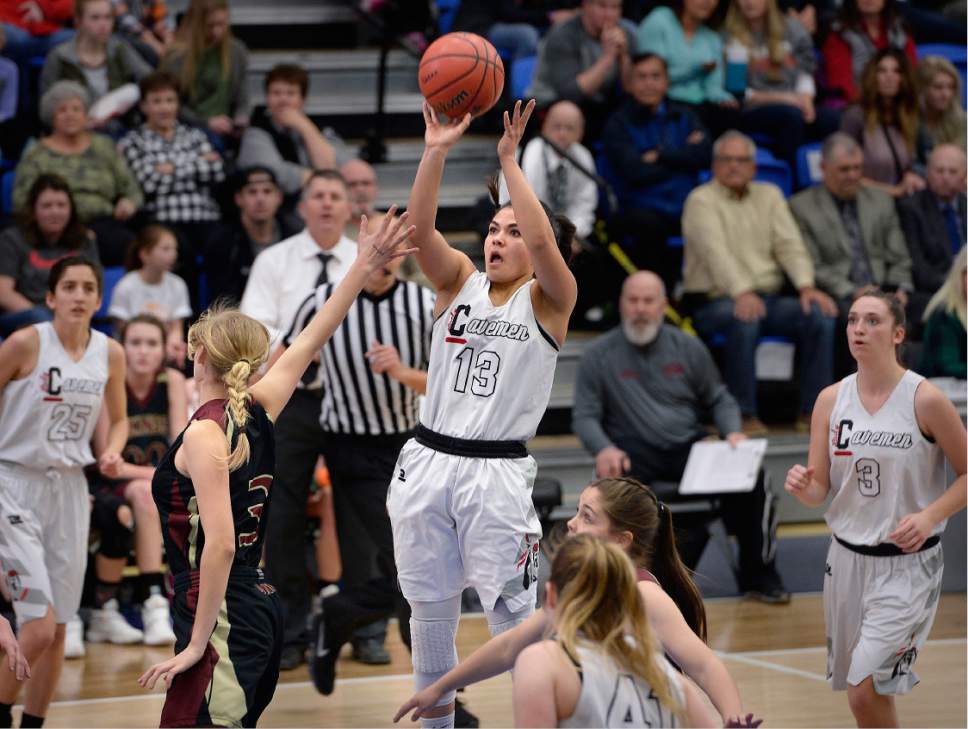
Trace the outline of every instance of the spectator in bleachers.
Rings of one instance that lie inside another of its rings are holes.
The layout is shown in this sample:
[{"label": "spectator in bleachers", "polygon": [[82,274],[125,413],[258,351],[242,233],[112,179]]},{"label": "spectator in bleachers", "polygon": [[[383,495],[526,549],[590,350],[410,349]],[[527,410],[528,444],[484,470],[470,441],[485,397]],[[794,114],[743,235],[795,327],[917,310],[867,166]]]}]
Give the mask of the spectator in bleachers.
[{"label": "spectator in bleachers", "polygon": [[934,144],[956,144],[964,150],[966,146],[966,115],[960,104],[962,84],[960,74],[950,61],[939,56],[928,56],[921,59],[917,67],[917,73],[920,91],[920,101],[921,121]]},{"label": "spectator in bleachers", "polygon": [[41,119],[53,131],[26,150],[17,166],[13,194],[14,211],[23,211],[32,184],[42,173],[58,174],[68,181],[79,218],[95,232],[102,265],[120,266],[134,234],[127,225],[143,203],[143,195],[130,169],[110,138],[90,131],[88,121],[89,94],[83,86],[73,81],[61,81],[54,84],[41,99],[40,111]]},{"label": "spectator in bleachers", "polygon": [[184,337],[184,320],[192,315],[187,286],[184,280],[171,272],[178,256],[178,243],[173,233],[161,225],[149,225],[142,229],[129,250],[126,265],[128,271],[115,286],[110,301],[108,315],[113,321],[118,332],[122,331],[124,323],[141,314],[151,314],[163,322],[166,328],[166,358],[181,368],[184,363],[187,348]]},{"label": "spectator in bleachers", "polygon": [[176,79],[166,72],[155,72],[141,80],[141,109],[146,123],[124,135],[117,147],[125,157],[145,196],[145,210],[154,219],[171,228],[179,238],[179,273],[191,281],[196,279],[195,260],[222,215],[213,189],[225,179],[223,160],[202,130],[178,122],[179,102]]},{"label": "spectator in bleachers", "polygon": [[926,299],[935,293],[945,280],[953,260],[965,246],[968,211],[966,204],[966,157],[963,148],[950,144],[935,147],[929,158],[926,175],[927,188],[897,201],[897,208],[912,264],[913,284],[916,292]]},{"label": "spectator in bleachers", "polygon": [[548,33],[540,50],[530,93],[542,107],[562,99],[574,102],[582,109],[586,120],[586,138],[590,141],[598,140],[605,120],[619,99],[629,70],[630,54],[634,48],[634,36],[621,22],[622,0],[582,0],[578,15],[556,26]]},{"label": "spectator in bleachers", "polygon": [[361,159],[354,158],[345,162],[340,168],[340,172],[346,183],[348,191],[351,211],[351,219],[347,226],[346,235],[354,240],[358,237],[361,218],[364,214],[371,220],[375,219],[376,211],[375,206],[378,196],[378,182],[375,169],[367,162]]},{"label": "spectator in bleachers", "polygon": [[835,348],[836,377],[846,376],[854,367],[845,334],[848,311],[855,299],[871,288],[896,289],[898,298],[906,305],[912,290],[911,262],[893,201],[886,193],[862,184],[863,152],[852,137],[836,132],[825,141],[822,152],[822,182],[798,193],[790,199],[790,206],[813,260],[817,285],[838,303],[839,317]]},{"label": "spectator in bleachers", "polygon": [[[761,335],[785,336],[795,340],[801,362],[798,427],[807,427],[817,394],[833,381],[833,346],[836,305],[830,297],[815,287],[814,266],[780,189],[771,184],[754,182],[756,145],[746,136],[731,130],[717,140],[713,148],[713,180],[695,189],[686,200],[682,223],[685,246],[684,289],[695,308],[694,325],[706,342],[718,335],[725,335],[724,355],[726,384],[739,403],[744,420],[744,433],[762,433],[767,430],[757,416],[755,353]],[[789,291],[785,278],[794,286]]]},{"label": "spectator in bleachers", "polygon": [[28,77],[26,73],[30,59],[39,56],[44,56],[54,47],[71,39],[76,31],[66,27],[73,15],[73,0],[42,0],[38,2],[25,2],[21,0],[0,0],[0,28],[6,40],[3,50],[4,55],[14,60],[21,69],[21,79],[25,84]]},{"label": "spectator in bleachers", "polygon": [[637,33],[637,49],[639,53],[652,52],[666,61],[669,84],[668,96],[673,101],[693,105],[706,127],[714,131],[736,126],[738,102],[725,88],[723,45],[720,36],[706,24],[716,7],[716,0],[676,0],[672,7],[658,6],[639,25]]},{"label": "spectator in bleachers", "polygon": [[181,116],[191,123],[199,125],[224,139],[240,134],[248,123],[250,110],[247,76],[248,68],[248,51],[244,44],[231,34],[228,0],[191,0],[169,54],[163,58],[162,67],[178,79],[182,103]]},{"label": "spectator in bleachers", "polygon": [[[720,436],[734,446],[748,437],[741,431],[741,410],[722,382],[709,352],[700,340],[663,321],[668,302],[661,279],[650,271],[641,271],[626,278],[619,302],[621,324],[588,345],[582,357],[575,388],[572,427],[588,451],[596,457],[596,478],[631,477],[650,485],[665,502],[679,500],[676,488],[663,489],[656,483],[681,481],[691,446],[709,435],[704,424],[711,418]],[[739,571],[737,579],[741,591],[766,602],[785,603],[791,598],[776,571],[770,547],[776,540],[775,498],[766,492],[763,473],[750,493],[721,495],[719,514],[739,542]],[[717,515],[708,513],[673,513],[682,558],[688,569],[695,569],[708,538],[707,523]]]},{"label": "spectator in bleachers", "polygon": [[952,265],[945,282],[930,301],[925,312],[925,331],[919,372],[928,377],[953,377],[960,380],[966,380],[968,365],[966,315],[966,249],[962,248]]},{"label": "spectator in bleachers", "polygon": [[111,0],[114,11],[116,32],[133,46],[149,65],[157,68],[161,59],[170,48],[174,40],[173,24],[168,12],[168,8],[165,0]]},{"label": "spectator in bleachers", "polygon": [[[343,233],[351,215],[345,181],[336,170],[314,171],[307,181],[300,205],[300,212],[307,226],[302,232],[269,248],[257,257],[252,267],[240,307],[242,312],[260,321],[269,331],[271,339],[270,350],[275,350],[293,321],[300,305],[321,284],[340,281],[355,258],[358,245]],[[293,558],[292,548],[279,550],[280,545],[304,545],[299,536],[305,534],[307,490],[323,445],[323,432],[320,425],[321,398],[319,367],[310,366],[292,397],[277,419],[275,433],[277,468],[273,485],[273,506],[269,513],[266,566],[267,576],[278,591],[287,615],[281,669],[290,671],[303,663],[308,636],[306,628],[310,593],[304,562]]]},{"label": "spectator in bleachers", "polygon": [[861,95],[861,80],[864,69],[878,51],[890,48],[903,52],[912,66],[917,64],[917,56],[915,42],[898,12],[898,0],[843,0],[838,17],[833,23],[830,31],[822,45],[822,52],[826,90],[833,95],[832,103],[840,107],[858,101]]},{"label": "spectator in bleachers", "polygon": [[237,303],[241,300],[254,260],[261,252],[298,232],[288,219],[277,214],[282,203],[282,195],[274,174],[269,168],[254,166],[239,172],[233,200],[239,215],[219,224],[205,242],[203,253],[211,300],[226,296]]},{"label": "spectator in bleachers", "polygon": [[[18,103],[19,73],[17,65],[10,59],[0,56],[0,124],[13,117],[16,112]],[[4,49],[6,39],[2,25],[0,25],[0,52]]]},{"label": "spectator in bleachers", "polygon": [[474,33],[486,38],[500,51],[507,53],[510,60],[536,55],[541,34],[549,28],[571,19],[577,13],[573,8],[549,9],[545,7],[548,3],[536,3],[525,0],[461,0],[451,30]]},{"label": "spectator in bleachers", "polygon": [[284,209],[288,212],[295,209],[302,189],[315,169],[335,169],[337,162],[334,148],[304,110],[306,98],[309,88],[309,76],[303,67],[292,64],[279,64],[270,70],[265,79],[266,104],[253,112],[250,125],[242,137],[237,163],[242,167],[263,166],[273,171],[285,197]]},{"label": "spectator in bleachers", "polygon": [[680,233],[682,209],[687,197],[696,184],[696,173],[709,167],[711,156],[711,143],[705,128],[690,108],[669,100],[666,95],[669,86],[666,65],[662,57],[653,53],[645,53],[633,58],[628,88],[630,96],[606,123],[604,138],[604,153],[610,169],[620,182],[618,192],[619,210],[609,222],[609,230],[620,243],[629,238],[634,239],[634,257],[639,265],[658,271],[668,291],[673,289],[681,274],[681,249],[667,247],[665,240]]},{"label": "spectator in bleachers", "polygon": [[814,79],[816,64],[813,42],[809,34],[796,18],[782,15],[775,0],[731,0],[722,32],[728,63],[731,54],[737,53],[737,66],[745,65],[745,83],[739,78],[737,90],[745,86],[740,124],[745,131],[768,135],[773,151],[795,170],[797,149],[804,141],[822,139],[837,129],[838,117],[835,111],[815,105],[816,89]]},{"label": "spectator in bleachers", "polygon": [[841,120],[841,129],[855,139],[862,147],[864,154],[864,184],[876,187],[898,198],[924,188],[923,170],[931,140],[920,123],[918,97],[912,68],[902,51],[889,48],[876,53],[862,74],[860,102],[846,110]]},{"label": "spectator in bleachers", "polygon": [[[162,570],[162,537],[159,516],[151,491],[151,481],[156,467],[171,443],[185,427],[188,418],[185,378],[177,369],[165,367],[166,333],[164,324],[149,313],[131,318],[120,331],[126,362],[125,379],[129,433],[116,479],[108,479],[98,474],[89,485],[92,495],[92,525],[100,528],[101,536],[95,564],[94,608],[91,613],[86,636],[89,642],[142,643],[150,646],[169,645],[175,642]],[[131,626],[118,609],[119,589],[133,542],[138,570],[135,602],[140,605],[143,631]],[[95,436],[96,444],[106,436],[107,419],[102,414]]]},{"label": "spectator in bleachers", "polygon": [[21,327],[51,319],[51,313],[45,304],[50,269],[56,261],[67,255],[79,254],[97,262],[98,256],[93,234],[80,222],[68,185],[60,176],[42,173],[32,184],[18,222],[0,233],[0,338],[5,338]]},{"label": "spectator in bleachers", "polygon": [[114,17],[110,0],[75,0],[75,25],[77,32],[74,38],[52,49],[46,57],[40,78],[40,90],[43,95],[58,81],[67,80],[80,84],[88,91],[92,104],[103,99],[92,119],[97,126],[107,125],[111,120],[124,114],[137,102],[137,90],[135,86],[152,69],[128,43],[112,35]]},{"label": "spectator in bleachers", "polygon": [[[598,189],[595,181],[577,171],[571,163],[557,154],[545,140],[549,140],[572,157],[587,171],[595,173],[595,162],[589,150],[581,143],[584,133],[584,117],[579,107],[571,101],[558,101],[549,108],[543,121],[540,136],[533,139],[525,146],[521,159],[521,168],[536,195],[556,213],[566,215],[576,227],[576,237],[586,240],[592,233],[598,201]],[[500,179],[500,200],[502,205],[510,199],[503,174]]]}]

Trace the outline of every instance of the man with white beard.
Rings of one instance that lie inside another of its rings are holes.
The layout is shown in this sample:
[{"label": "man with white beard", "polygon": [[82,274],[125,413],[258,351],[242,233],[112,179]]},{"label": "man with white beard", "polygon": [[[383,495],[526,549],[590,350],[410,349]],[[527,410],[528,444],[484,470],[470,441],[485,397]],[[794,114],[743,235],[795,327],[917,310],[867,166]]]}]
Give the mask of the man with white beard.
[{"label": "man with white beard", "polygon": [[[595,455],[597,478],[631,477],[653,487],[664,502],[683,501],[674,488],[657,488],[657,483],[680,481],[693,443],[708,436],[704,423],[711,420],[722,437],[734,446],[746,437],[741,431],[740,407],[723,384],[712,358],[701,340],[663,322],[667,303],[663,281],[653,272],[641,271],[625,279],[619,303],[621,324],[589,345],[582,358],[576,384],[572,426],[585,448]],[[774,567],[775,527],[775,497],[764,485],[762,470],[753,492],[719,496],[720,513],[728,531],[736,535],[740,549],[737,579],[741,592],[768,603],[787,603],[790,597]],[[708,537],[707,523],[716,514],[673,510],[675,527],[683,534],[678,547],[688,568],[696,567]]]}]

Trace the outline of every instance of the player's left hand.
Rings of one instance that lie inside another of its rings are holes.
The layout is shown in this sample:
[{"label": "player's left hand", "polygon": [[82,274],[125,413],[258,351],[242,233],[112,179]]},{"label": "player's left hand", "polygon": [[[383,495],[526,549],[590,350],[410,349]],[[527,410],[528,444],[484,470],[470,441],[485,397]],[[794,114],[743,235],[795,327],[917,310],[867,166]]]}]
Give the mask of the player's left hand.
[{"label": "player's left hand", "polygon": [[903,517],[898,524],[897,528],[887,537],[906,553],[912,553],[917,551],[931,535],[934,524],[930,518],[922,511]]},{"label": "player's left hand", "polygon": [[153,689],[158,679],[164,679],[166,690],[170,687],[175,676],[186,671],[196,664],[204,654],[204,648],[197,648],[190,642],[185,649],[173,657],[167,660],[152,666],[138,679],[138,683],[142,688]]},{"label": "player's left hand", "polygon": [[10,671],[14,672],[15,676],[18,681],[22,681],[26,678],[30,678],[31,673],[28,663],[21,650],[18,642],[8,621],[0,615],[0,648],[7,657],[8,667]]},{"label": "player's left hand", "polygon": [[499,158],[504,159],[508,158],[515,159],[517,148],[521,140],[528,121],[536,105],[535,99],[530,99],[522,112],[521,100],[516,100],[512,117],[506,110],[503,115],[504,133],[497,146]]},{"label": "player's left hand", "polygon": [[103,453],[98,460],[98,466],[101,474],[109,478],[119,478],[123,460],[120,454],[116,452],[109,451]]},{"label": "player's left hand", "polygon": [[392,205],[378,225],[370,225],[366,215],[361,216],[357,258],[369,273],[395,259],[418,252],[418,248],[404,247],[416,229],[414,225],[405,225],[409,215],[408,211],[396,218],[397,205]]}]

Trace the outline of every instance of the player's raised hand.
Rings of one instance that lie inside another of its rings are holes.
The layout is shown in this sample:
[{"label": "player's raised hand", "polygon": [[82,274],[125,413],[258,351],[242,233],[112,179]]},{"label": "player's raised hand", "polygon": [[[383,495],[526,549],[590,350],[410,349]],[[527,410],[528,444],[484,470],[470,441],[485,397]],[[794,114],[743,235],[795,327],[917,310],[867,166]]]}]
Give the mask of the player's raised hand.
[{"label": "player's raised hand", "polygon": [[469,112],[460,120],[450,120],[448,124],[440,121],[435,112],[428,102],[423,101],[423,114],[426,126],[425,133],[425,145],[429,148],[440,148],[446,151],[457,142],[470,125],[472,117]]},{"label": "player's raised hand", "polygon": [[815,471],[815,467],[804,467],[798,463],[789,469],[784,485],[786,491],[796,496],[810,486]]},{"label": "player's raised hand", "polygon": [[531,99],[523,109],[521,100],[516,100],[512,116],[506,110],[503,115],[504,127],[504,133],[497,146],[499,158],[508,158],[515,159],[518,146],[523,136],[524,131],[536,104],[535,100]]},{"label": "player's raised hand", "polygon": [[416,229],[414,225],[406,225],[409,216],[406,211],[398,217],[396,216],[397,206],[393,205],[383,216],[379,224],[370,226],[366,215],[361,216],[360,231],[358,238],[358,258],[370,273],[392,260],[417,252],[417,248],[409,247],[405,245]]}]

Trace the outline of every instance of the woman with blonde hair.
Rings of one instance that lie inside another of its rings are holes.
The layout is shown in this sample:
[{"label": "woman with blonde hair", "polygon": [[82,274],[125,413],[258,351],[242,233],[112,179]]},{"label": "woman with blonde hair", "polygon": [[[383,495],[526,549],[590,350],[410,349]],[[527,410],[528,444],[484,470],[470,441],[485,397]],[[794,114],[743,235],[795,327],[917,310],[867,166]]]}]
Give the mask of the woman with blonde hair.
[{"label": "woman with blonde hair", "polygon": [[695,688],[675,673],[652,634],[632,563],[619,546],[589,535],[578,535],[566,541],[555,556],[546,590],[545,609],[554,624],[549,638],[525,648],[517,658],[513,694],[515,725],[519,727],[611,727],[721,726],[719,718],[708,709]]},{"label": "woman with blonde hair", "polygon": [[966,248],[962,247],[954,262],[944,283],[931,299],[924,313],[925,333],[919,372],[927,377],[953,377],[960,380],[967,379],[966,366],[968,355],[966,347],[966,281]]},{"label": "woman with blonde hair", "polygon": [[273,424],[311,360],[336,329],[373,271],[412,251],[402,247],[415,228],[405,226],[406,214],[395,219],[395,205],[371,231],[362,222],[358,255],[338,287],[313,319],[259,381],[249,386],[250,377],[268,360],[270,338],[265,326],[235,309],[212,309],[189,329],[188,347],[202,404],[156,467],[151,489],[160,514],[175,593],[172,609],[176,638],[176,656],[151,667],[138,681],[149,690],[161,678],[168,688],[160,726],[254,726],[272,697],[278,677],[283,635],[281,603],[259,568],[265,532],[264,511],[268,508],[275,464]]},{"label": "woman with blonde hair", "polygon": [[950,61],[940,56],[928,56],[921,59],[917,68],[922,122],[935,145],[950,143],[966,149],[966,114],[960,103],[962,91],[960,74]]},{"label": "woman with blonde hair", "polygon": [[239,136],[249,120],[250,104],[246,79],[248,68],[248,51],[245,45],[231,34],[228,0],[191,0],[177,33],[174,46],[162,62],[162,69],[171,73],[179,82],[181,101],[180,115],[188,122],[209,130],[219,137]]},{"label": "woman with blonde hair", "polygon": [[893,47],[876,52],[861,74],[861,96],[858,104],[847,109],[841,120],[841,129],[856,140],[864,151],[863,183],[884,190],[896,198],[911,194],[925,188],[923,169],[931,142],[920,123],[918,99],[912,66],[904,52]]}]

